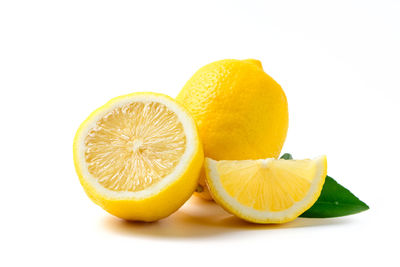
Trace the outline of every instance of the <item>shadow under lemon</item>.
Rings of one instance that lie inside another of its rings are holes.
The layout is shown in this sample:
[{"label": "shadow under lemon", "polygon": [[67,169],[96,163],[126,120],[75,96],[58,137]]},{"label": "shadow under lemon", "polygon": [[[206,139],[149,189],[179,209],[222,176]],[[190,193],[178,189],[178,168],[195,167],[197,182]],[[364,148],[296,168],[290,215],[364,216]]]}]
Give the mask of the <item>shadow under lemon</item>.
[{"label": "shadow under lemon", "polygon": [[283,224],[268,224],[264,225],[248,223],[228,213],[214,202],[204,200],[198,197],[192,197],[189,201],[176,212],[167,218],[152,223],[127,221],[111,216],[105,216],[103,223],[107,229],[118,234],[138,236],[145,236],[159,238],[167,237],[168,238],[177,238],[206,237],[226,234],[243,231],[266,230],[279,229],[300,228],[312,226],[319,226],[343,224],[348,222],[347,218],[311,219],[313,218],[298,218],[291,222]]}]

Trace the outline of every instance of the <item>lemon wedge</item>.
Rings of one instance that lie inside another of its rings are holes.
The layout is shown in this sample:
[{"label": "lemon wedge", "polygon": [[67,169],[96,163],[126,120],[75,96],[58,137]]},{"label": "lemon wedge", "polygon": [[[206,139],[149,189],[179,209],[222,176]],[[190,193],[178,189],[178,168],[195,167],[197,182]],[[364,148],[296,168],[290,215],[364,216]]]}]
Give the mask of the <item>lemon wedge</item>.
[{"label": "lemon wedge", "polygon": [[271,158],[256,160],[224,160],[218,161],[208,158],[205,159],[206,181],[214,200],[229,212],[247,221],[257,223],[283,223],[293,220],[313,205],[318,198],[323,186],[327,172],[327,163],[326,156],[322,156],[314,159],[296,160],[280,160]]},{"label": "lemon wedge", "polygon": [[129,220],[152,221],[166,217],[178,209],[192,194],[196,187],[200,170],[204,159],[202,147],[194,121],[185,108],[169,97],[161,94],[151,93],[135,93],[115,98],[110,101],[92,113],[82,124],[76,134],[73,147],[75,167],[81,183],[88,196],[97,204],[113,215]]}]

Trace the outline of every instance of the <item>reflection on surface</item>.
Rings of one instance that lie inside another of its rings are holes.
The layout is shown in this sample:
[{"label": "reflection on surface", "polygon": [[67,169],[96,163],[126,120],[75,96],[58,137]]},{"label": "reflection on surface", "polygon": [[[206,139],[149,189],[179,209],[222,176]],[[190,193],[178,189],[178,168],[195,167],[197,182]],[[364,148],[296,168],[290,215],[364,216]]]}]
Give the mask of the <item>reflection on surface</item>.
[{"label": "reflection on surface", "polygon": [[205,201],[197,197],[192,197],[187,203],[176,212],[170,216],[162,220],[153,223],[135,222],[130,222],[106,215],[103,223],[106,229],[119,234],[128,235],[144,236],[160,238],[167,237],[171,238],[209,237],[207,236],[221,235],[243,231],[267,230],[280,229],[299,228],[313,226],[335,225],[348,222],[345,218],[321,219],[299,218],[291,222],[283,224],[275,224],[263,225],[248,223],[233,216],[228,213],[215,203],[210,201]]}]

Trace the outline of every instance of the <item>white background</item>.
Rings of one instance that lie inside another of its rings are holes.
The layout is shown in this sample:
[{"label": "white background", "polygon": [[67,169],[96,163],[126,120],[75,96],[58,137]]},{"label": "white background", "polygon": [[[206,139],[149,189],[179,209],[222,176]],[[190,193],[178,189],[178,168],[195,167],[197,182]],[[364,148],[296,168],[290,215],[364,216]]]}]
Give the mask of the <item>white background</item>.
[{"label": "white background", "polygon": [[[258,265],[263,266],[345,266],[365,264],[399,266],[399,181],[400,19],[400,1],[207,1],[14,1],[0,1],[0,61],[1,121],[0,266],[145,266],[159,264],[170,266]],[[243,223],[227,214],[216,205],[193,200],[167,219],[152,224],[126,223],[113,217],[91,202],[82,190],[74,170],[72,156],[72,139],[79,125],[90,112],[115,96],[136,91],[154,91],[176,96],[186,81],[202,65],[224,58],[256,58],[262,61],[265,70],[282,85],[288,97],[290,116],[289,132],[283,152],[290,152],[297,158],[328,154],[328,173],[367,203],[371,209],[361,214],[335,219],[301,219],[279,226],[259,226]]]}]

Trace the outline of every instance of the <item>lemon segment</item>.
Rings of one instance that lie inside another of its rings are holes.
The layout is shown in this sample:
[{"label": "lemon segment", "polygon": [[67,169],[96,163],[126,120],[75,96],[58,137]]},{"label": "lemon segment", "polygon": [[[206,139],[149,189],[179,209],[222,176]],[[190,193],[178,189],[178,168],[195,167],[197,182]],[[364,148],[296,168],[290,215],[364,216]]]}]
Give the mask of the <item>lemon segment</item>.
[{"label": "lemon segment", "polygon": [[135,93],[113,99],[90,115],[77,131],[74,142],[74,156],[75,166],[82,185],[90,198],[96,203],[112,214],[125,219],[132,220],[153,221],[167,216],[176,210],[188,199],[195,189],[203,159],[203,154],[195,123],[187,111],[170,97],[161,94],[149,93]]},{"label": "lemon segment", "polygon": [[247,221],[259,223],[281,223],[290,221],[296,218],[313,205],[318,198],[322,189],[325,179],[327,171],[327,164],[325,155],[314,159],[296,160],[279,160],[271,158],[256,160],[239,160],[241,161],[228,160],[216,161],[207,157],[205,162],[206,174],[206,180],[215,201],[228,211]]}]

